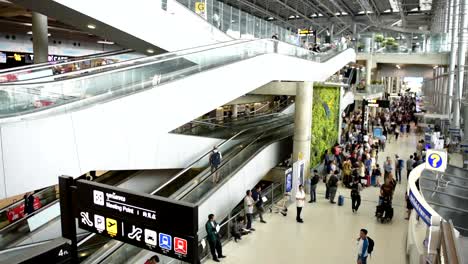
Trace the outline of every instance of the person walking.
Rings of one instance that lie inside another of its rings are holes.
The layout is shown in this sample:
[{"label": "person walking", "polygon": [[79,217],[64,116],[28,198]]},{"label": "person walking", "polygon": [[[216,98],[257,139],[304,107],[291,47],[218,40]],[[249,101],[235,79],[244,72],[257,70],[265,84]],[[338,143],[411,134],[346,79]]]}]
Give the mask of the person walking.
[{"label": "person walking", "polygon": [[413,166],[415,162],[413,158],[413,155],[410,155],[409,159],[406,162],[407,178],[408,180],[409,178],[409,176],[413,168]]},{"label": "person walking", "polygon": [[400,158],[399,155],[395,155],[395,174],[396,180],[400,185],[401,183],[401,173],[404,166],[404,162],[403,159]]},{"label": "person walking", "polygon": [[317,202],[316,201],[316,191],[317,185],[319,181],[319,177],[318,172],[319,171],[315,170],[313,171],[314,175],[311,179],[310,184],[310,199],[309,203]]},{"label": "person walking", "polygon": [[387,133],[383,134],[382,133],[382,137],[381,135],[379,142],[380,142],[380,145],[381,151],[385,151],[386,144],[387,138],[385,134]]},{"label": "person walking", "polygon": [[360,193],[363,188],[362,185],[359,180],[355,179],[353,182],[353,184],[351,186],[351,196],[350,194],[352,201],[352,209],[353,213],[358,211],[359,208],[361,203],[361,198]]},{"label": "person walking", "polygon": [[24,198],[24,215],[28,215],[33,213],[35,209],[34,208],[34,197],[33,192],[29,192],[25,194],[23,198]]},{"label": "person walking", "polygon": [[358,244],[357,249],[357,264],[366,264],[368,255],[369,241],[367,237],[368,231],[365,229],[361,229],[360,232],[360,234],[357,240]]},{"label": "person walking", "polygon": [[400,131],[398,125],[396,125],[394,130],[395,136],[395,143],[398,139]]},{"label": "person walking", "polygon": [[247,230],[254,231],[256,230],[253,227],[252,229],[253,211],[255,202],[252,197],[252,193],[251,190],[247,190],[246,193],[246,195],[244,199],[244,211],[246,215],[247,221]]},{"label": "person walking", "polygon": [[375,179],[375,185],[373,186],[379,187],[380,187],[381,174],[382,176],[379,164],[376,164],[376,165],[372,172],[372,177],[376,178]]},{"label": "person walking", "polygon": [[213,183],[215,183],[216,184],[219,180],[219,175],[218,168],[221,163],[222,159],[222,155],[219,151],[217,147],[218,146],[214,146],[211,154],[209,158],[209,161],[211,169],[211,173],[213,174]]},{"label": "person walking", "polygon": [[338,171],[335,171],[330,177],[328,180],[327,185],[329,189],[329,193],[330,203],[334,204],[336,203],[334,200],[336,195],[338,184],[339,179],[338,178]]},{"label": "person walking", "polygon": [[302,183],[301,186],[300,184],[296,193],[296,199],[297,213],[296,220],[298,223],[302,223],[304,222],[302,218],[301,217],[302,208],[304,207],[305,199],[305,193],[303,187]]},{"label": "person walking", "polygon": [[222,254],[222,245],[220,240],[219,231],[219,226],[215,220],[215,218],[214,214],[209,214],[207,224],[206,222],[205,227],[207,234],[207,238],[212,256],[213,260],[216,262],[220,262],[218,258],[225,258],[226,256]]},{"label": "person walking", "polygon": [[266,223],[263,218],[263,215],[265,211],[263,205],[263,201],[261,193],[261,186],[259,185],[257,185],[255,189],[252,193],[252,197],[255,202],[255,206],[259,215],[260,221],[262,223]]},{"label": "person walking", "polygon": [[393,169],[392,163],[390,157],[387,157],[386,162],[384,164],[384,181],[386,181],[386,180],[391,173],[392,173]]}]

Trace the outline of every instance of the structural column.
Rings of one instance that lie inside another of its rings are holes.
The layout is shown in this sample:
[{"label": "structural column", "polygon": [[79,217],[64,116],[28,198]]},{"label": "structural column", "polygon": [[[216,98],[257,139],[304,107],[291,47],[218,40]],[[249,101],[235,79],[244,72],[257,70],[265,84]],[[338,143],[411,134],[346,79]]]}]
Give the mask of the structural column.
[{"label": "structural column", "polygon": [[305,161],[305,175],[304,179],[309,178],[310,174],[310,159],[311,137],[312,117],[313,95],[313,82],[297,82],[296,92],[295,111],[294,143],[293,144],[293,162],[295,162],[301,158]]},{"label": "structural column", "polygon": [[[372,64],[372,61],[371,57],[366,61],[366,85],[370,85],[371,83]],[[373,55],[369,55],[371,56]]]},{"label": "structural column", "polygon": [[453,123],[456,128],[460,127],[460,114],[461,102],[463,94],[464,82],[464,77],[465,61],[466,51],[468,43],[467,43],[466,39],[468,35],[466,31],[468,30],[468,0],[460,0],[459,18],[460,17],[459,33],[458,40],[459,38],[458,53],[458,61],[457,87],[456,92],[454,95],[454,118]]},{"label": "structural column", "polygon": [[[464,133],[464,137],[462,140],[466,145],[468,142],[468,101],[465,101],[463,104],[464,113],[463,118],[464,116],[464,127],[463,131]],[[468,168],[468,164],[465,164],[465,161],[468,161],[468,153],[463,153],[463,168]]]},{"label": "structural column", "polygon": [[[451,15],[452,13],[451,44],[451,49],[450,58],[448,82],[447,107],[446,110],[450,118],[452,112],[452,104],[454,87],[455,75],[456,54],[457,50],[458,22],[458,8],[459,0],[452,0],[452,10]],[[454,120],[452,119],[452,125]]]},{"label": "structural column", "polygon": [[444,76],[442,78],[442,94],[443,92],[442,101],[442,114],[449,114],[446,112],[447,106],[446,107],[447,102],[447,94],[448,82],[448,78],[446,74],[447,73],[447,69],[445,68],[443,68],[443,72]]},{"label": "structural column", "polygon": [[232,118],[235,119],[238,117],[238,106],[239,105],[235,104],[231,106],[232,108]]},{"label": "structural column", "polygon": [[48,24],[47,17],[39,13],[33,12],[32,15],[32,25],[33,39],[33,43],[34,63],[42,63],[48,61]]}]

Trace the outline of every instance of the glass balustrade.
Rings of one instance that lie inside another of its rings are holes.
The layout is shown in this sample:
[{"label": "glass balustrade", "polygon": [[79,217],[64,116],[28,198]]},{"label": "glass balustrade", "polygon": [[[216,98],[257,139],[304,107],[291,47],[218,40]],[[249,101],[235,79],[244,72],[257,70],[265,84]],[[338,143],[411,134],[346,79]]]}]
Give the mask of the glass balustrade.
[{"label": "glass balustrade", "polygon": [[182,54],[174,53],[165,54],[163,59],[151,60],[133,65],[125,64],[126,68],[118,68],[86,76],[79,76],[74,78],[58,81],[22,84],[3,85],[0,89],[0,118],[7,117],[29,113],[70,103],[76,103],[69,108],[60,110],[64,111],[77,107],[86,106],[132,93],[147,89],[204,71],[250,58],[275,52],[279,54],[317,62],[323,62],[335,55],[338,50],[331,50],[319,54],[293,45],[268,39],[239,42],[237,41],[226,43],[221,46],[209,46],[205,49],[197,48],[192,52],[186,50]]}]

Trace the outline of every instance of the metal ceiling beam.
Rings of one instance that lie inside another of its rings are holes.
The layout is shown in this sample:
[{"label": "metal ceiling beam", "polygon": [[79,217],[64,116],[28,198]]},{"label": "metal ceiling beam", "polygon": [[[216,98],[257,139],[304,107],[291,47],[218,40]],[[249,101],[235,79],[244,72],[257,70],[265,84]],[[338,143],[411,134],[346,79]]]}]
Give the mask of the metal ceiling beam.
[{"label": "metal ceiling beam", "polygon": [[274,14],[274,13],[261,7],[257,5],[255,5],[250,2],[246,0],[238,0],[239,2],[248,7],[256,10],[262,13],[263,13],[269,17],[272,17],[281,22],[284,23],[294,29],[297,27],[291,23],[287,20],[283,18],[278,14]]},{"label": "metal ceiling beam", "polygon": [[395,0],[399,8],[399,12],[401,17],[402,22],[402,26],[405,27],[406,27],[407,23],[406,18],[406,16],[403,9],[402,0]]},{"label": "metal ceiling beam", "polygon": [[311,19],[305,14],[301,12],[300,12],[292,7],[285,3],[280,0],[273,0],[277,3],[287,9],[293,12],[294,12],[301,17],[306,20],[313,24],[318,26],[318,27],[322,28],[323,27]]},{"label": "metal ceiling beam", "polygon": [[346,2],[345,0],[339,0],[343,7],[344,5],[345,9],[347,9],[348,12],[347,13],[353,17],[357,14],[354,13],[354,9],[353,11]]}]

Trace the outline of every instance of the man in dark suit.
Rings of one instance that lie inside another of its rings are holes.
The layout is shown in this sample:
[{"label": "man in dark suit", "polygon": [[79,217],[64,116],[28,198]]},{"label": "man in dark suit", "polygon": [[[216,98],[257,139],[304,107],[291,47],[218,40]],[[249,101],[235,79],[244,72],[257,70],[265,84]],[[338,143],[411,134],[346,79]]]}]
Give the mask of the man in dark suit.
[{"label": "man in dark suit", "polygon": [[219,227],[214,218],[214,214],[209,214],[208,219],[208,220],[205,226],[207,233],[207,238],[212,256],[214,261],[216,262],[220,262],[218,258],[223,258],[227,257],[222,254],[222,247],[220,239],[218,232],[219,231]]}]

